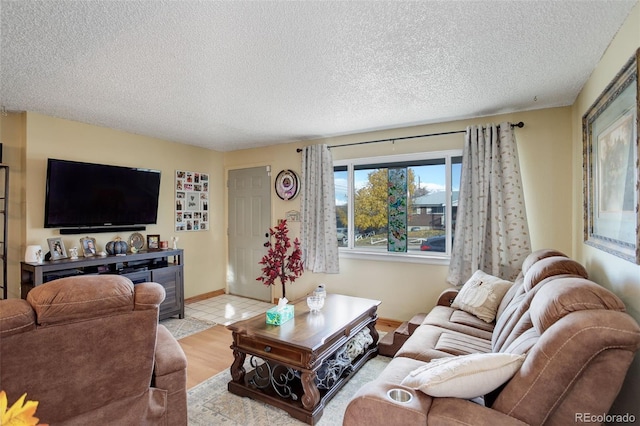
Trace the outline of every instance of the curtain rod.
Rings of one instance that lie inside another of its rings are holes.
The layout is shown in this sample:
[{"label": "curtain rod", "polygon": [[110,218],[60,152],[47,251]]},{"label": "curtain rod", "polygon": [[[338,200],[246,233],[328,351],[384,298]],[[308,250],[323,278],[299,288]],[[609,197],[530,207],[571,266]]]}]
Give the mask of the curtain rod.
[{"label": "curtain rod", "polygon": [[[376,140],[368,141],[357,142],[339,145],[332,145],[328,148],[342,147],[358,145],[374,143],[385,142],[393,142],[401,140],[417,138],[437,136],[453,134],[461,133],[465,133],[467,130],[458,130],[454,131],[435,133],[418,135],[412,136],[393,138]],[[520,121],[519,123],[511,124],[511,128],[512,127],[524,128],[524,122]],[[297,153],[302,152],[302,148],[296,148]]]}]

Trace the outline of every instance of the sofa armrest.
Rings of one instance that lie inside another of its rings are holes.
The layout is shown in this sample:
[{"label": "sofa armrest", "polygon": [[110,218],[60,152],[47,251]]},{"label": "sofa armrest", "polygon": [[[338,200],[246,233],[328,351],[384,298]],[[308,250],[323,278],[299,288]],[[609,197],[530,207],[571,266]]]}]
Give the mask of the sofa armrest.
[{"label": "sofa armrest", "polygon": [[428,314],[424,313],[419,313],[415,315],[408,321],[407,327],[408,326],[409,335],[412,335],[418,327],[420,327],[423,323]]},{"label": "sofa armrest", "polygon": [[434,398],[428,414],[428,424],[464,424],[478,426],[511,426],[525,426],[525,423],[515,418],[503,413],[468,400],[453,398]]},{"label": "sofa armrest", "polygon": [[459,291],[459,289],[455,288],[450,288],[445,290],[439,295],[439,297],[437,303],[437,305],[442,306],[450,306],[457,295]]},{"label": "sofa armrest", "polygon": [[[356,393],[347,406],[343,419],[343,426],[357,426],[364,425],[371,426],[406,425],[432,425],[453,424],[481,426],[525,426],[526,424],[517,419],[503,413],[468,400],[455,398],[434,398],[411,388],[388,382],[376,380],[364,386]],[[387,392],[392,389],[402,389],[410,393],[412,397],[411,401],[400,403],[392,400],[387,396]]]},{"label": "sofa armrest", "polygon": [[0,301],[0,341],[4,338],[12,335],[30,331],[36,329],[36,316],[31,306],[26,300],[20,299],[6,299]]},{"label": "sofa armrest", "polygon": [[137,310],[158,309],[159,305],[165,300],[166,292],[163,286],[154,282],[146,282],[135,285],[134,289],[135,293],[134,299],[135,305],[135,309]]},{"label": "sofa armrest", "polygon": [[[386,426],[390,424],[405,425],[426,425],[428,412],[432,402],[432,397],[407,387],[383,381],[373,381],[364,386],[356,393],[347,406],[343,419],[343,426],[358,426],[362,425],[373,426]],[[392,400],[386,395],[389,390],[397,388],[407,390],[412,396],[412,401],[401,403]]]},{"label": "sofa armrest", "polygon": [[159,324],[157,328],[157,338],[154,368],[154,376],[165,376],[178,371],[186,370],[187,366],[187,361],[186,356],[180,345],[167,329],[164,325]]},{"label": "sofa armrest", "polygon": [[152,387],[153,386],[167,391],[167,411],[168,424],[174,426],[181,426],[187,424],[187,396],[186,392],[187,382],[186,383],[187,375],[186,371],[187,365],[187,360],[183,350],[179,343],[163,325],[158,325],[157,330],[157,338]]}]

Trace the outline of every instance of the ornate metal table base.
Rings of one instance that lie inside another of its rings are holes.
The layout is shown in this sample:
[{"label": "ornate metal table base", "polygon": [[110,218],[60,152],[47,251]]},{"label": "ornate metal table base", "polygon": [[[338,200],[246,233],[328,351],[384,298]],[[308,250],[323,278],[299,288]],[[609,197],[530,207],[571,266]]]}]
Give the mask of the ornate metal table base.
[{"label": "ornate metal table base", "polygon": [[299,399],[299,395],[294,391],[292,386],[295,384],[295,380],[300,380],[300,374],[294,369],[276,364],[273,367],[268,360],[264,360],[259,366],[256,361],[256,357],[252,356],[250,360],[250,364],[254,369],[254,375],[247,381],[250,385],[260,389],[266,389],[270,387],[282,398],[290,398],[295,401]]},{"label": "ornate metal table base", "polygon": [[[378,335],[375,329],[376,313],[376,304],[344,326],[344,330],[340,333],[328,335],[320,340],[322,344],[317,350],[301,348],[276,339],[272,341],[250,333],[245,329],[233,333],[234,337],[233,351],[234,361],[231,367],[232,380],[228,385],[229,391],[235,394],[261,400],[284,410],[295,418],[313,425],[322,415],[325,405],[367,360],[377,355],[377,345]],[[247,372],[244,366],[252,371]]]},{"label": "ornate metal table base", "polygon": [[[320,369],[316,372],[314,382],[318,390],[328,390],[338,383],[343,376],[353,372],[353,362],[361,355],[366,352],[368,348],[373,342],[369,329],[365,328],[361,331],[342,347],[332,356],[323,362]],[[301,397],[294,390],[296,384],[301,383],[302,372],[252,355],[249,360],[249,364],[253,370],[253,374],[247,383],[255,388],[264,389],[272,388],[281,398],[290,398],[295,401]]]}]

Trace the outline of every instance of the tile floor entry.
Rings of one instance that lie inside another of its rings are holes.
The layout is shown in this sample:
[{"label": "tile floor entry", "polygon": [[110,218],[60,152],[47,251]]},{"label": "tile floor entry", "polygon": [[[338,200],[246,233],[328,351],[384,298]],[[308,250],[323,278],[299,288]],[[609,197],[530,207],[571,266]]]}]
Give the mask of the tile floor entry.
[{"label": "tile floor entry", "polygon": [[270,303],[233,295],[226,295],[218,296],[195,302],[189,303],[185,305],[185,315],[205,320],[213,321],[221,325],[228,325],[234,322],[252,317],[259,314],[263,314],[274,305]]}]

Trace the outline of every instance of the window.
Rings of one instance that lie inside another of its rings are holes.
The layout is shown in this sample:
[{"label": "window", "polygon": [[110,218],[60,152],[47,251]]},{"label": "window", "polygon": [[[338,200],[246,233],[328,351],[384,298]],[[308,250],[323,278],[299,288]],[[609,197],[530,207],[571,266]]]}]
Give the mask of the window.
[{"label": "window", "polygon": [[446,257],[450,254],[452,237],[454,232],[461,173],[461,150],[452,151],[334,161],[334,176],[336,200],[337,239],[342,251],[368,253],[408,253],[412,255],[431,255]]}]

